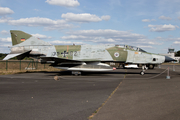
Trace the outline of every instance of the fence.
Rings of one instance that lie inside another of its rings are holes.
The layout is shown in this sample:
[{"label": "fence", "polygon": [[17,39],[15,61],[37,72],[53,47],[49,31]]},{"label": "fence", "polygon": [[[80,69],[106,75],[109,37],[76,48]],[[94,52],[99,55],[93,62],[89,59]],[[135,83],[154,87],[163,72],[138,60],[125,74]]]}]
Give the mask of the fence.
[{"label": "fence", "polygon": [[51,64],[41,64],[40,62],[32,60],[10,60],[4,61],[0,60],[0,71],[2,71],[7,70],[5,71],[14,70],[35,70],[50,69],[54,67],[48,66]]}]

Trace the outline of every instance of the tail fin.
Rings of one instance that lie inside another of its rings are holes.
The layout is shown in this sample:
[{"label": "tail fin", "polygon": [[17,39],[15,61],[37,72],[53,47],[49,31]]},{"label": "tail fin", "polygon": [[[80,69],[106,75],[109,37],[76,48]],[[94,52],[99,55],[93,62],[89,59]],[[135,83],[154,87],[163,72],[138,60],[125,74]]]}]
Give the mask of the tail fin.
[{"label": "tail fin", "polygon": [[[19,61],[25,57],[32,57],[36,59],[39,59],[40,56],[52,56],[52,53],[56,53],[56,50],[54,46],[44,41],[37,38],[38,37],[33,37],[33,36],[22,31],[14,30],[10,30],[11,35],[12,39],[12,43],[11,52],[2,60],[7,60],[14,57],[17,57]],[[56,55],[52,57],[57,57],[57,55]]]},{"label": "tail fin", "polygon": [[13,46],[22,42],[23,42],[33,36],[29,34],[22,31],[14,30],[10,30],[12,40],[12,44]]}]

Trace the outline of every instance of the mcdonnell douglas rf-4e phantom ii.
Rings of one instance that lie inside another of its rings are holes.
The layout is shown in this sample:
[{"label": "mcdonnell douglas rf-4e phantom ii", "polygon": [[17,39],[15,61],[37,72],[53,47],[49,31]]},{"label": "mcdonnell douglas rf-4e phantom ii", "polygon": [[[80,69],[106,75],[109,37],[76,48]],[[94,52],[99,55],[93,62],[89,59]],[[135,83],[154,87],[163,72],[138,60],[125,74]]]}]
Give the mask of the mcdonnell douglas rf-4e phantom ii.
[{"label": "mcdonnell douglas rf-4e phantom ii", "polygon": [[155,54],[149,53],[139,48],[126,45],[71,45],[52,45],[33,36],[24,32],[16,30],[11,30],[10,33],[11,33],[12,43],[11,52],[2,60],[7,60],[11,58],[16,57],[20,60],[21,60],[25,57],[31,57],[40,60],[42,64],[50,63],[50,65],[56,68],[71,71],[75,74],[79,73],[82,71],[107,71],[116,69],[105,63],[107,62],[111,62],[129,64],[142,64],[142,70],[139,74],[143,75],[145,71],[150,65],[154,67],[154,65],[163,63],[164,62],[168,62],[173,61],[175,60],[171,58],[166,56]]}]

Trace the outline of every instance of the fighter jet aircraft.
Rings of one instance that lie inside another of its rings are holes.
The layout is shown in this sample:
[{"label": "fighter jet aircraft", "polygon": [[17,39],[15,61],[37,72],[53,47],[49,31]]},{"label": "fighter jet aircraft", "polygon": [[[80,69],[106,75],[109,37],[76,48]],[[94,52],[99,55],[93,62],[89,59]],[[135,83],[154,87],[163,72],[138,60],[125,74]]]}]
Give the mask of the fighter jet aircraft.
[{"label": "fighter jet aircraft", "polygon": [[110,66],[110,65],[106,64],[106,62],[111,62],[129,64],[142,64],[142,70],[139,74],[143,75],[145,71],[149,66],[153,66],[157,64],[162,64],[160,63],[173,61],[175,60],[171,58],[166,56],[155,54],[149,53],[145,51],[140,48],[126,45],[55,45],[55,46],[50,44],[31,35],[21,31],[15,30],[11,30],[10,33],[11,33],[12,43],[11,52],[2,60],[7,60],[11,58],[16,57],[20,60],[21,60],[26,57],[31,57],[40,60],[42,64],[50,63],[50,65],[56,68],[61,69],[68,70],[75,74],[80,74],[82,70],[83,71],[106,71],[113,70],[117,69]]}]

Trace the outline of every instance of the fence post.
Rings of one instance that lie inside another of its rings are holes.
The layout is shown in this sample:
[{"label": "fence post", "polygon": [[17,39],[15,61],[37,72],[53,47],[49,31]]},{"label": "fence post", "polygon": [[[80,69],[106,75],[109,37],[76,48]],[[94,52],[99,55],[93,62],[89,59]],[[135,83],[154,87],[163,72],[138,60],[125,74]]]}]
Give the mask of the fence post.
[{"label": "fence post", "polygon": [[173,71],[175,71],[175,65],[173,65]]},{"label": "fence post", "polygon": [[159,66],[158,64],[159,68],[161,68],[160,63]]},{"label": "fence post", "polygon": [[36,71],[38,68],[38,61],[36,61]]},{"label": "fence post", "polygon": [[32,60],[32,71],[33,69],[33,64],[34,60]]},{"label": "fence post", "polygon": [[170,79],[169,71],[169,67],[168,66],[167,73],[166,79]]},{"label": "fence post", "polygon": [[20,61],[20,72],[21,70],[21,59]]},{"label": "fence post", "polygon": [[6,59],[6,72],[8,68],[8,61]]}]

